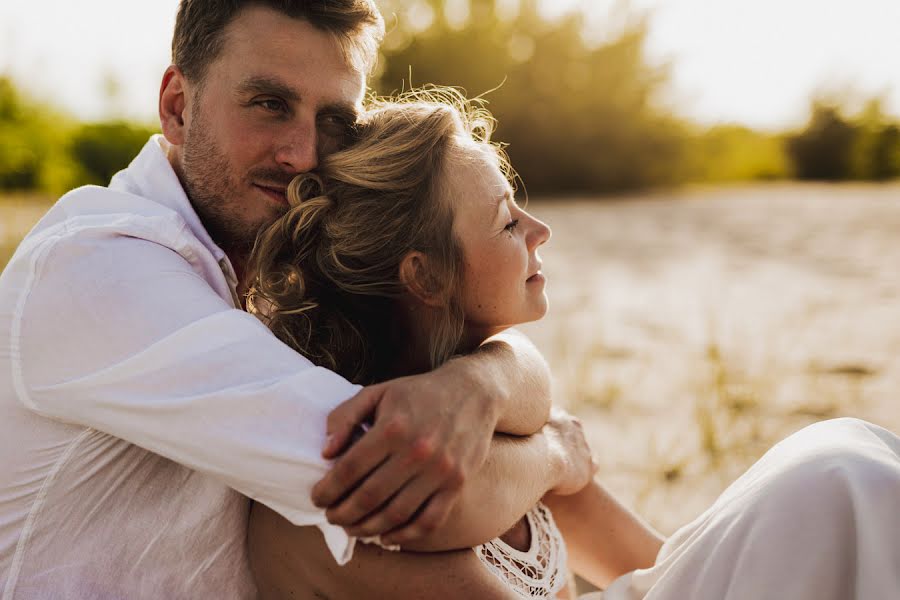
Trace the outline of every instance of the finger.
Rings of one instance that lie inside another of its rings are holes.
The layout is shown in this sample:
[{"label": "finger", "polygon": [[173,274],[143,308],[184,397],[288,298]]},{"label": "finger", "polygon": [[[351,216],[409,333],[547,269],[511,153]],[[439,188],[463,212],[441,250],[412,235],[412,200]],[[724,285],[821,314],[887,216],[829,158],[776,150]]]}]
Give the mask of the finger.
[{"label": "finger", "polygon": [[381,541],[386,545],[397,545],[401,546],[414,540],[421,539],[443,525],[461,493],[459,490],[441,490],[426,501],[423,507],[408,523],[397,530],[391,531],[382,536]]},{"label": "finger", "polygon": [[408,480],[403,488],[375,512],[371,513],[363,520],[346,529],[349,534],[357,537],[381,535],[399,528],[409,523],[418,512],[424,509],[426,503],[438,490],[439,482],[434,478],[423,473]]},{"label": "finger", "polygon": [[312,489],[311,497],[314,504],[321,508],[329,507],[348,494],[359,484],[361,480],[388,457],[390,445],[373,430],[366,434],[353,446],[337,460],[325,476]]},{"label": "finger", "polygon": [[328,435],[322,454],[323,458],[334,458],[350,441],[353,431],[356,426],[372,416],[382,396],[381,388],[377,386],[370,386],[363,389],[354,396],[339,405],[327,417],[326,431]]},{"label": "finger", "polygon": [[[330,507],[326,512],[327,520],[333,524],[349,527],[362,521],[387,503],[412,479],[417,475],[417,470],[410,462],[395,455],[389,458],[366,476],[363,482],[345,498],[337,504]],[[351,533],[351,535],[371,535],[366,533]]]}]

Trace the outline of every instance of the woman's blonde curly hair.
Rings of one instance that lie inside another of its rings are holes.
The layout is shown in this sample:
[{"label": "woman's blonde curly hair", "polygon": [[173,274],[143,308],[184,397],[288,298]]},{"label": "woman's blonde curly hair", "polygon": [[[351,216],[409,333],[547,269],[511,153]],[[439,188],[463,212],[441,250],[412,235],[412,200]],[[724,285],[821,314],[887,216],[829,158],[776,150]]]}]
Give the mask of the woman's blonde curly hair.
[{"label": "woman's blonde curly hair", "polygon": [[501,147],[490,142],[494,120],[480,101],[468,100],[456,89],[433,87],[411,91],[394,98],[370,100],[349,147],[324,158],[315,172],[297,176],[288,187],[289,211],[261,233],[253,252],[250,265],[255,274],[248,296],[248,308],[259,313],[275,335],[315,363],[335,371],[354,383],[369,384],[392,376],[392,364],[411,338],[409,327],[417,326],[398,313],[406,288],[400,278],[400,263],[409,252],[417,251],[427,255],[431,280],[443,294],[444,302],[429,330],[430,368],[438,367],[455,353],[462,339],[464,318],[459,298],[463,264],[461,248],[453,232],[453,202],[447,180],[455,176],[454,166],[474,156],[464,148],[473,145],[490,148],[510,181],[515,176]]}]

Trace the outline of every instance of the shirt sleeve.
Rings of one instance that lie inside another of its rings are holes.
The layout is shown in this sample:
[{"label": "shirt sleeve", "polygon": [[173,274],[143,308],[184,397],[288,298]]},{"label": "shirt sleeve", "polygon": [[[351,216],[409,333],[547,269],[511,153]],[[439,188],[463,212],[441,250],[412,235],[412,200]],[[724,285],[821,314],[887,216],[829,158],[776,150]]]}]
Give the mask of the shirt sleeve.
[{"label": "shirt sleeve", "polygon": [[11,340],[14,385],[21,401],[33,411],[54,419],[101,430],[218,479],[239,492],[272,508],[297,525],[319,525],[339,563],[350,559],[354,542],[342,529],[328,524],[323,511],[312,504],[309,491],[330,466],[320,455],[324,443],[326,417],[331,410],[360,389],[334,373],[314,365],[275,338],[255,317],[235,308],[218,295],[182,254],[155,242],[102,231],[48,237],[9,264],[11,269],[24,270],[21,279],[26,281],[16,300]]}]

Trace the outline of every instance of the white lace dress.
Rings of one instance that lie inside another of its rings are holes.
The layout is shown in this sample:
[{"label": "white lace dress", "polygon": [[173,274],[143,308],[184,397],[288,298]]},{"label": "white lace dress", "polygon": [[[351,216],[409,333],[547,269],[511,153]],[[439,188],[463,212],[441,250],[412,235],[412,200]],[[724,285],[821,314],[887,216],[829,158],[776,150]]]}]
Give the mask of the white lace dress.
[{"label": "white lace dress", "polygon": [[549,509],[539,502],[526,516],[531,535],[530,548],[526,551],[517,550],[504,542],[499,538],[473,548],[485,567],[493,573],[523,598],[555,599],[557,594],[565,585],[568,578],[566,568],[567,557],[564,541],[560,532],[556,526]]}]

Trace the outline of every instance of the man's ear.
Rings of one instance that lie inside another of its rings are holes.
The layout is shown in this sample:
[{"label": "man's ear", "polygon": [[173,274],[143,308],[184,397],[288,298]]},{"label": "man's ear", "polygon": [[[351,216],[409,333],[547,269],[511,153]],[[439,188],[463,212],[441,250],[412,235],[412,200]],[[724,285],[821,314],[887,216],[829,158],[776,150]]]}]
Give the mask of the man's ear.
[{"label": "man's ear", "polygon": [[162,81],[159,96],[159,115],[162,133],[169,143],[175,145],[183,145],[186,134],[185,115],[188,97],[187,82],[183,74],[177,66],[171,64],[165,71]]},{"label": "man's ear", "polygon": [[428,258],[424,253],[417,251],[410,251],[401,262],[399,270],[399,277],[402,284],[406,287],[408,292],[423,304],[430,307],[443,307],[445,301],[442,287],[436,279],[430,269]]}]

